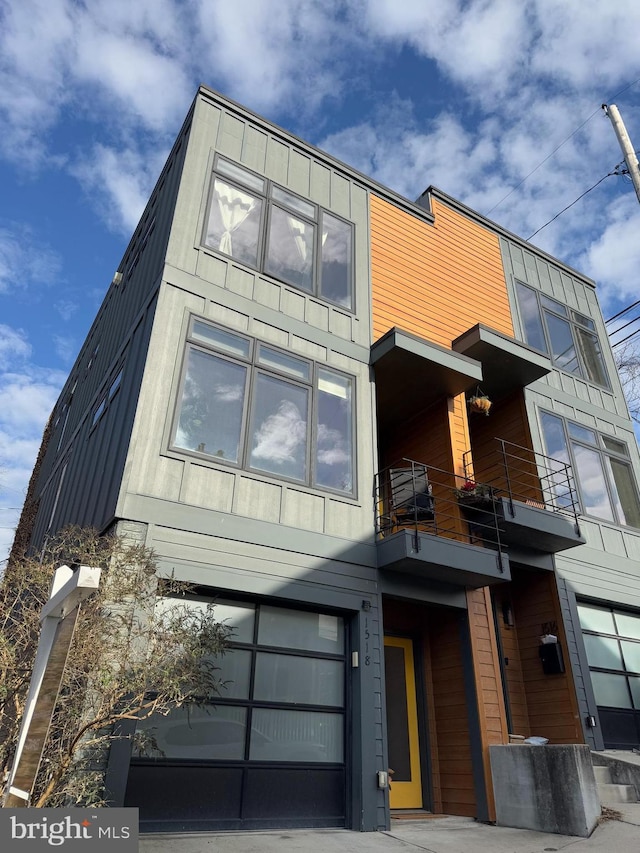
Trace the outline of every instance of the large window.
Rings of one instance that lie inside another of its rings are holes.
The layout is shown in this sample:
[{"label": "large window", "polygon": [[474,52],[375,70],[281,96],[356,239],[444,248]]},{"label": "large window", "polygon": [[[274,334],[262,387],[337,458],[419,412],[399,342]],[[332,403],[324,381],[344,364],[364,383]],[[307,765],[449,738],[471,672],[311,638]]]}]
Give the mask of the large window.
[{"label": "large window", "polygon": [[592,319],[533,289],[520,282],[516,282],[516,286],[526,342],[532,347],[549,354],[556,367],[602,386],[610,387],[599,342]]},{"label": "large window", "polygon": [[[176,709],[166,716],[155,715],[139,724],[138,730],[148,729],[153,736],[152,744],[134,748],[134,756],[170,760],[270,762],[340,764],[344,761],[345,636],[343,619],[331,614],[293,610],[269,605],[256,606],[240,602],[219,600],[215,607],[216,618],[226,621],[235,628],[232,647],[216,662],[222,686],[212,705]],[[206,607],[209,601],[193,596],[186,599],[161,599],[158,604],[164,609],[176,604],[196,609]]]},{"label": "large window", "polygon": [[219,156],[213,179],[208,213],[203,240],[205,245],[321,298],[352,310],[353,306],[352,265],[352,225],[314,204]]},{"label": "large window", "polygon": [[345,493],[353,493],[353,378],[307,360],[192,317],[178,415],[173,441],[174,446],[226,463]]},{"label": "large window", "polygon": [[627,446],[624,442],[548,412],[541,412],[541,422],[548,455],[571,464],[576,478],[583,513],[619,524],[640,528],[640,505]]}]

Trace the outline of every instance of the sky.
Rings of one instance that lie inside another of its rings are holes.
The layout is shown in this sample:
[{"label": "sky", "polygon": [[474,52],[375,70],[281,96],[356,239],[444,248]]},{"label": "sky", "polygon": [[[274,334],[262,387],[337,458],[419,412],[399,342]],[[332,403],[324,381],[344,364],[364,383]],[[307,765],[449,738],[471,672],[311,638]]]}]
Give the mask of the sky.
[{"label": "sky", "polygon": [[640,148],[640,4],[635,0],[321,0],[25,0],[0,0],[0,563],[8,552],[44,426],[109,284],[199,84],[205,83],[413,200],[432,184],[526,239],[588,190],[583,198],[534,236],[532,242],[596,280],[605,318],[639,298],[640,207],[629,179],[612,173],[623,158],[603,103],[617,104],[636,149]]}]

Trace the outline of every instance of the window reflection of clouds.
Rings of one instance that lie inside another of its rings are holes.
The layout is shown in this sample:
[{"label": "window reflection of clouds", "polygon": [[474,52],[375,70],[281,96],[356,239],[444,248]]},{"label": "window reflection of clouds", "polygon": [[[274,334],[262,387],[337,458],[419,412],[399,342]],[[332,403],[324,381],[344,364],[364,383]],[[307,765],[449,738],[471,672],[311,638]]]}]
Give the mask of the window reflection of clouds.
[{"label": "window reflection of clouds", "polygon": [[265,375],[259,375],[253,419],[251,461],[252,467],[300,479],[306,478],[306,459],[307,425],[306,417],[308,394],[308,390]]},{"label": "window reflection of clouds", "polygon": [[318,417],[316,459],[317,463],[316,480],[318,485],[347,490],[352,489],[352,428],[351,385],[350,381],[321,370],[319,378]]},{"label": "window reflection of clouds", "polygon": [[314,233],[314,226],[274,206],[271,210],[271,217],[268,254],[266,268],[270,273],[310,291],[313,287]]},{"label": "window reflection of clouds", "polygon": [[191,350],[184,385],[180,417],[177,429],[175,442],[177,446],[217,456],[233,461],[238,460],[246,373],[245,367],[196,350]]},{"label": "window reflection of clouds", "polygon": [[585,509],[592,515],[612,521],[614,518],[604,476],[602,461],[598,453],[578,445],[574,445],[574,450]]}]

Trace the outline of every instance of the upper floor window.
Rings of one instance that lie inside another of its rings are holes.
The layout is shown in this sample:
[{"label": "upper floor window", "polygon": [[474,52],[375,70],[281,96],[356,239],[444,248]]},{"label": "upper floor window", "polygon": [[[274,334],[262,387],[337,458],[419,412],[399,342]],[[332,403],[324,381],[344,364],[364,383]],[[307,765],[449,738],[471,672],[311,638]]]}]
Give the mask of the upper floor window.
[{"label": "upper floor window", "polygon": [[526,342],[532,347],[547,353],[556,367],[581,377],[591,382],[609,388],[609,383],[601,348],[592,319],[541,293],[516,280],[516,287]]},{"label": "upper floor window", "polygon": [[212,184],[208,215],[203,240],[205,245],[323,299],[349,309],[353,310],[352,225],[316,205],[225,159],[218,157]]},{"label": "upper floor window", "polygon": [[583,513],[618,524],[640,528],[640,504],[627,446],[624,442],[548,412],[541,412],[541,423],[548,455],[571,464],[576,477]]},{"label": "upper floor window", "polygon": [[104,414],[111,401],[118,391],[122,383],[123,369],[121,366],[114,378],[109,384],[93,413],[92,418],[91,429],[95,426]]},{"label": "upper floor window", "polygon": [[353,378],[244,336],[193,318],[190,327],[186,362],[173,445],[220,461],[304,483],[345,493],[353,493]]}]

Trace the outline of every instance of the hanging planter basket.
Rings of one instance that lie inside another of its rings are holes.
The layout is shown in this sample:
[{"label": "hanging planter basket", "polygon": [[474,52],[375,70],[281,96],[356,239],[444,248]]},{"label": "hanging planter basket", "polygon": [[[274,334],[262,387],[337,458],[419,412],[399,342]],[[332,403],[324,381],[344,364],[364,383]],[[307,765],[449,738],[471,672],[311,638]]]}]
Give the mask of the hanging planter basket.
[{"label": "hanging planter basket", "polygon": [[469,409],[472,413],[481,414],[488,416],[492,403],[488,396],[482,392],[479,387],[476,392],[468,401]]}]

